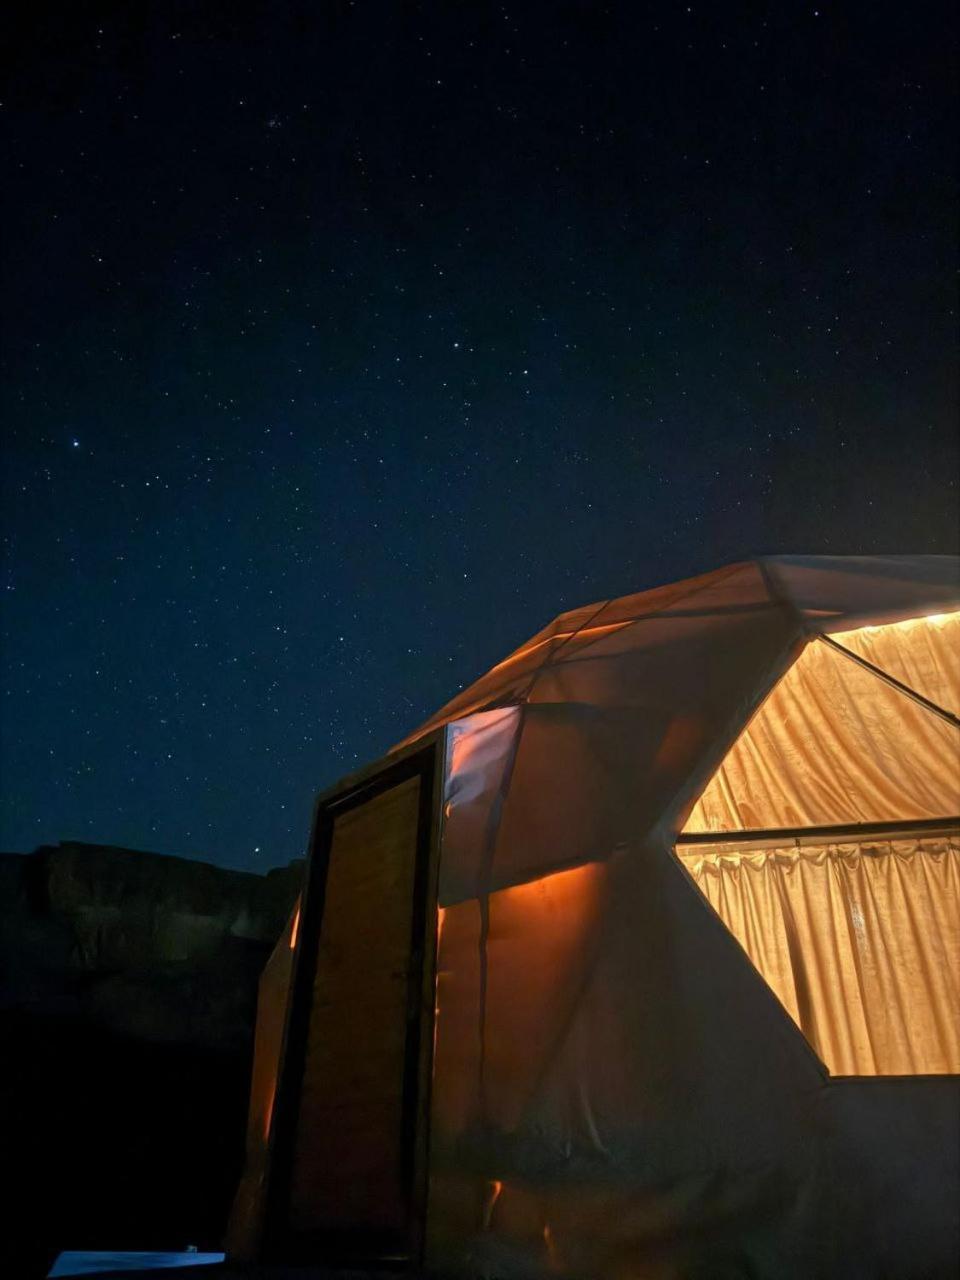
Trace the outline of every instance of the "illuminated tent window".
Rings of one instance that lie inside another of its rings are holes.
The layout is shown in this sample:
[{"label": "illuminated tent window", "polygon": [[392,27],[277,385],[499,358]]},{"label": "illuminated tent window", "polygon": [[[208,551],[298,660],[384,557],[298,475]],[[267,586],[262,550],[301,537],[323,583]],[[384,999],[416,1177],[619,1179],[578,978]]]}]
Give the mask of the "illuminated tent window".
[{"label": "illuminated tent window", "polygon": [[960,705],[960,614],[845,632],[810,643],[734,744],[690,815],[676,850],[684,866],[832,1073],[864,1075],[957,1073],[960,1069],[960,938],[957,926],[960,890],[960,736],[954,708]]}]

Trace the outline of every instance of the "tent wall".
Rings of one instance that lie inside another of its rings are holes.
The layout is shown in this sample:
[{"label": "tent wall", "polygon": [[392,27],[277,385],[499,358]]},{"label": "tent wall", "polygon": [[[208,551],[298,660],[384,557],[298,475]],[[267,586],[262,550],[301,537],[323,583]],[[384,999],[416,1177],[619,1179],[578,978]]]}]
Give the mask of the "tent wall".
[{"label": "tent wall", "polygon": [[[781,1277],[946,1277],[960,1245],[951,1206],[960,1187],[956,1158],[957,1081],[896,1080],[896,1091],[871,1091],[874,1081],[831,1081],[744,954],[671,855],[669,839],[653,838],[606,859],[450,905],[444,910],[440,941],[428,1239],[428,1261],[439,1272],[508,1277],[555,1274],[620,1280],[724,1274]],[[918,1173],[938,1212],[913,1188]]]},{"label": "tent wall", "polygon": [[[509,1277],[553,1274],[622,1280],[725,1274],[787,1277],[925,1277],[951,1274],[960,1244],[956,1217],[942,1209],[960,1196],[955,1138],[959,1102],[956,1079],[906,1078],[887,1091],[877,1081],[833,1080],[673,854],[674,837],[733,743],[810,640],[811,619],[775,593],[756,566],[742,566],[667,599],[662,610],[630,620],[636,601],[617,602],[578,629],[564,626],[518,658],[527,678],[519,705],[485,710],[464,694],[468,715],[451,727],[440,882],[442,903],[427,1259],[440,1272]],[[932,746],[932,778],[917,770],[887,785],[892,811],[940,811],[950,772]],[[855,584],[859,618],[902,618],[912,590],[885,575]],[[940,1211],[933,1214],[912,1188],[920,1163]],[[846,616],[838,606],[818,612],[839,631]],[[856,1209],[842,1211],[854,1185]]]},{"label": "tent wall", "polygon": [[[952,1274],[960,1243],[953,1205],[960,1204],[958,1081],[954,1078],[834,1080],[673,852],[676,837],[733,744],[819,630],[837,632],[957,607],[956,565],[935,557],[848,560],[799,557],[736,565],[691,581],[564,614],[437,714],[407,745],[448,725],[444,774],[425,1261],[438,1273],[511,1278],[559,1274],[583,1280],[675,1280],[719,1276],[918,1280]],[[939,805],[937,776],[908,771],[874,783],[898,812],[925,796],[926,811]],[[851,797],[826,790],[839,814]]]},{"label": "tent wall", "polygon": [[259,1249],[262,1230],[268,1153],[295,948],[300,917],[299,900],[260,978],[244,1169],[231,1212],[226,1243],[230,1255],[244,1260],[255,1257]]},{"label": "tent wall", "polygon": [[[446,909],[441,944],[429,1230],[430,1260],[436,1269],[500,1275],[560,1273],[595,1277],[648,1276],[667,1263],[677,1275],[754,1233],[784,1250],[782,1275],[810,1275],[810,1241],[775,1208],[813,1180],[800,1140],[804,1127],[802,1100],[815,1094],[823,1075],[772,1001],[667,855],[652,863],[625,855],[490,895],[487,941],[482,950],[483,906],[477,900]],[[794,1164],[782,1169],[783,1150],[793,1150]]]},{"label": "tent wall", "polygon": [[797,618],[782,602],[771,600],[759,568],[750,564],[710,578],[673,603],[672,609],[608,631],[567,635],[552,661],[540,668],[521,706],[487,711],[453,726],[465,757],[462,767],[450,767],[440,877],[441,903],[511,885],[563,867],[607,858],[619,847],[633,846],[658,824],[671,825],[689,809],[741,729],[777,679],[791,665],[806,640]]}]

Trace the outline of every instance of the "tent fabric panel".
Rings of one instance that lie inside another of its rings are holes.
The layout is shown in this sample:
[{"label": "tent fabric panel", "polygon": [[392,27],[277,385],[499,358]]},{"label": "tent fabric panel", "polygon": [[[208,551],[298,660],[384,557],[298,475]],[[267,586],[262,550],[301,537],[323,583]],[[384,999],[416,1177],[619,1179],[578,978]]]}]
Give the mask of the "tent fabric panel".
[{"label": "tent fabric panel", "polygon": [[531,693],[530,702],[575,703],[603,706],[656,708],[670,714],[696,714],[706,721],[724,713],[739,694],[751,699],[757,686],[764,686],[771,662],[799,638],[794,620],[779,606],[768,605],[758,612],[698,616],[660,615],[639,621],[630,627],[596,639],[578,651],[571,646],[560,660],[542,671]]},{"label": "tent fabric panel", "polygon": [[773,605],[764,617],[723,617],[710,620],[656,619],[642,625],[657,630],[649,648],[550,669],[539,677],[536,699],[521,707],[474,715],[456,725],[445,784],[445,833],[440,875],[440,905],[609,855],[690,804],[721,759],[723,750],[791,659],[796,635],[791,619]]},{"label": "tent fabric panel", "polygon": [[596,601],[589,604],[577,607],[560,614],[545,632],[540,632],[542,636],[547,630],[552,635],[565,637],[575,633],[599,616],[609,603],[608,601]]},{"label": "tent fabric panel", "polygon": [[722,853],[679,847],[680,860],[833,1075],[960,1074],[960,830],[956,835],[912,840],[879,840]]},{"label": "tent fabric panel", "polygon": [[641,620],[667,613],[692,611],[703,614],[715,612],[731,607],[745,607],[770,604],[770,595],[762,572],[757,562],[749,561],[731,565],[671,584],[611,600],[597,615],[595,621],[599,624]]},{"label": "tent fabric panel", "polygon": [[[441,930],[427,1261],[441,1273],[496,1268],[496,1274],[643,1275],[652,1263],[705,1260],[742,1237],[745,1220],[769,1237],[783,1276],[806,1275],[804,1233],[787,1206],[813,1174],[804,1167],[813,1158],[802,1140],[804,1102],[825,1078],[801,1037],[666,849],[650,847],[489,895],[489,933],[481,936],[482,900],[446,909]],[[532,909],[524,895],[535,894],[554,909]]]},{"label": "tent fabric panel", "polygon": [[[732,747],[692,811],[683,829],[686,833],[798,827],[941,817],[960,813],[960,731],[823,642],[812,641],[776,687]],[[896,643],[901,650],[911,648],[925,635],[919,625],[901,633]]]},{"label": "tent fabric panel", "polygon": [[960,716],[960,611],[909,620],[884,626],[871,626],[832,634],[833,640],[945,710]]},{"label": "tent fabric panel", "polygon": [[[638,620],[626,618],[607,621],[588,621],[578,631],[564,633],[549,656],[549,662],[544,664],[544,668],[559,663],[576,661],[582,651],[591,647],[600,639],[608,639],[619,632],[629,632]],[[626,648],[636,647],[631,642],[631,636],[624,637]]]},{"label": "tent fabric panel", "polygon": [[[861,1082],[882,1089],[825,1102],[825,1091],[856,1089],[860,1081],[827,1082],[798,1034],[735,942],[668,852],[652,845],[521,887],[550,897],[565,880],[583,898],[556,915],[532,910],[526,928],[504,927],[503,902],[522,903],[516,888],[490,894],[488,940],[481,939],[482,901],[465,902],[442,913],[427,1262],[443,1274],[588,1275],[600,1280],[714,1273],[720,1262],[739,1273],[799,1280],[818,1274],[871,1279],[881,1273],[914,1280],[938,1273],[929,1262],[948,1256],[956,1226],[942,1217],[945,1189],[958,1186],[951,1112],[958,1081],[929,1079]],[[941,1214],[897,1212],[896,1195],[913,1200],[912,1169],[926,1160],[922,1181]],[[837,1188],[853,1184],[856,1151],[870,1151],[870,1164],[858,1170],[855,1213]],[[542,965],[559,957],[557,988],[542,999]],[[930,1235],[918,1244],[912,1225],[926,1222]],[[872,1220],[879,1211],[890,1216],[880,1231]]]},{"label": "tent fabric panel", "polygon": [[908,1280],[938,1280],[956,1275],[960,1252],[960,1081],[956,1077],[906,1078],[841,1079],[818,1094],[811,1129],[824,1135],[826,1150],[823,1165],[824,1182],[836,1191],[834,1213],[824,1223],[849,1245],[834,1273],[843,1280],[862,1275],[864,1280],[880,1276]]},{"label": "tent fabric panel", "polygon": [[244,1170],[232,1208],[227,1231],[227,1250],[233,1258],[250,1259],[256,1255],[263,1223],[265,1183],[272,1120],[292,974],[300,906],[299,899],[262,973],[259,981]]},{"label": "tent fabric panel", "polygon": [[427,733],[443,725],[498,706],[524,702],[539,673],[603,607],[602,603],[575,610],[560,616],[467,687],[393,750],[408,745]]},{"label": "tent fabric panel", "polygon": [[398,746],[409,745],[424,735],[444,725],[499,705],[521,702],[537,674],[547,660],[549,648],[559,642],[549,638],[543,646],[520,654],[516,660],[508,660],[489,671],[446,705]]},{"label": "tent fabric panel", "polygon": [[[525,1277],[554,1275],[589,1276],[601,1280],[674,1280],[680,1278],[755,1276],[764,1280],[809,1280],[811,1276],[874,1280],[879,1276],[916,1280],[953,1277],[960,1252],[960,1088],[955,1078],[842,1080],[808,1096],[798,1118],[806,1133],[806,1149],[791,1177],[771,1162],[713,1170],[705,1167],[654,1185],[599,1180],[588,1175],[557,1185],[536,1178],[488,1179],[482,1186],[466,1171],[444,1177],[433,1191],[437,1206],[437,1256],[462,1259],[453,1274]],[[464,1237],[470,1240],[468,1255],[456,1250]]]},{"label": "tent fabric panel", "polygon": [[[552,635],[556,641],[544,671],[556,660],[571,661],[580,647],[590,647],[590,638],[569,637],[588,625],[599,627],[688,610],[702,617],[719,617],[740,611],[746,615],[773,603],[793,617],[797,632],[847,630],[866,624],[881,624],[929,613],[960,609],[960,561],[952,556],[853,557],[780,557],[731,565],[691,579],[571,611],[560,616],[515,651],[510,660],[472,684],[399,745],[408,745],[428,731],[459,717],[527,699],[531,688],[540,686],[543,676],[537,675],[531,686],[529,675],[536,663],[514,670],[516,658],[541,660],[542,640]],[[627,627],[623,637],[636,635],[638,647],[651,644],[644,627]],[[545,693],[545,700],[555,700],[554,693]]]},{"label": "tent fabric panel", "polygon": [[448,731],[443,800],[443,854],[439,867],[438,902],[442,906],[474,896],[482,886],[487,857],[492,850],[498,824],[497,807],[509,782],[508,774],[522,728],[521,707],[514,706],[467,717],[452,724]]},{"label": "tent fabric panel", "polygon": [[[748,609],[716,610],[701,614],[693,610],[666,612],[628,622],[588,626],[564,647],[539,677],[530,694],[529,701],[543,700],[542,686],[552,675],[556,681],[582,680],[581,671],[589,671],[588,663],[601,661],[609,666],[610,660],[644,653],[648,661],[659,661],[667,666],[678,665],[678,655],[670,651],[675,644],[701,643],[708,635],[719,641],[724,636],[748,636],[752,633],[760,636],[772,626],[780,630],[795,630],[795,622],[784,610],[782,605],[767,602]],[[721,648],[714,660],[730,664],[730,650]],[[693,668],[690,673],[695,680],[699,673]]]},{"label": "tent fabric panel", "polygon": [[866,624],[883,624],[960,607],[960,560],[955,556],[922,555],[918,556],[859,557],[845,556],[779,556],[766,558],[763,562],[784,596],[814,630],[846,630]]},{"label": "tent fabric panel", "polygon": [[[437,1017],[435,1077],[445,1082],[434,1103],[434,1118],[448,1133],[493,1124],[506,1132],[515,1127],[575,1009],[580,984],[600,928],[605,875],[602,865],[589,864],[494,893],[484,907],[476,898],[443,909],[437,975]],[[535,948],[527,944],[531,933],[537,939]],[[523,955],[522,969],[517,967],[516,956]]]},{"label": "tent fabric panel", "polygon": [[482,889],[500,888],[537,877],[549,871],[606,857],[642,818],[641,796],[633,793],[630,783],[633,774],[630,746],[646,743],[653,747],[655,730],[638,713],[570,703],[524,707],[522,735],[511,773],[509,795],[494,837],[493,854]]}]

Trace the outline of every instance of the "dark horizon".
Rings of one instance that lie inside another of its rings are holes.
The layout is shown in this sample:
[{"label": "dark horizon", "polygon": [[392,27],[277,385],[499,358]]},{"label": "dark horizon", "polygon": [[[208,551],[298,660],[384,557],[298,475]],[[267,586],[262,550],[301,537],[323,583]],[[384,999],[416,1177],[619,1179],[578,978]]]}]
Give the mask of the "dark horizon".
[{"label": "dark horizon", "polygon": [[5,125],[9,177],[3,265],[8,309],[4,340],[2,848],[22,850],[70,839],[186,856],[260,872],[304,855],[314,793],[382,752],[560,611],[764,554],[956,553],[959,528],[956,340],[955,12],[945,6],[737,6],[527,5],[499,9],[340,3],[324,7],[65,6],[15,14]]}]

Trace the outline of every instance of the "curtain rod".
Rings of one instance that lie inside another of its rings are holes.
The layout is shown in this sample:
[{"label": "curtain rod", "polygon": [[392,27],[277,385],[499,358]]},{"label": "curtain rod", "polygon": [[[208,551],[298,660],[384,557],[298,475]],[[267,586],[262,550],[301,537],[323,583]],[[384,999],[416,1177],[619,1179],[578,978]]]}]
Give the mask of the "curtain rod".
[{"label": "curtain rod", "polygon": [[930,836],[941,834],[960,833],[960,815],[932,819],[877,823],[860,823],[789,828],[778,828],[717,832],[680,833],[676,840],[677,849],[690,849],[702,847],[733,851],[753,847],[768,847],[780,845],[804,846],[835,842],[850,841],[860,842],[876,838],[904,838]]}]

